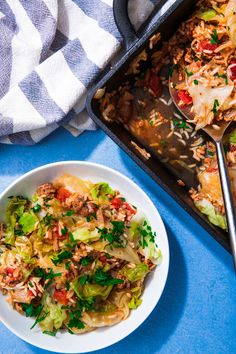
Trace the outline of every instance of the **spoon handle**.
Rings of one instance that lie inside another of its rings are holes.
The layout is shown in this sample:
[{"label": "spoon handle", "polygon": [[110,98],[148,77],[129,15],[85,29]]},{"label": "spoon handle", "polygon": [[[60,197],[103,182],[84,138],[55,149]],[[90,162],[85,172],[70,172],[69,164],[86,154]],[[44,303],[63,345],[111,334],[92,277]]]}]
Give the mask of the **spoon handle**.
[{"label": "spoon handle", "polygon": [[218,162],[219,171],[221,182],[223,196],[224,200],[225,210],[227,221],[228,229],[229,233],[232,252],[234,262],[235,272],[236,270],[236,216],[232,193],[226,160],[222,141],[216,141],[216,146]]}]

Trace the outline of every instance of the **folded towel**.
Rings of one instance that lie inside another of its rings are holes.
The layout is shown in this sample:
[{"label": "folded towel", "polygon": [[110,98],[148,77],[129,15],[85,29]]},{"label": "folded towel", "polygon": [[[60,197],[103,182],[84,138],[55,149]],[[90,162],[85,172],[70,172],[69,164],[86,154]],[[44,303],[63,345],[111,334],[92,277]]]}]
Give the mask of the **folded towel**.
[{"label": "folded towel", "polygon": [[[60,126],[63,126],[70,130],[73,135],[77,136],[83,131],[97,129],[85,110],[85,103],[87,91],[99,74],[119,50],[122,43],[122,38],[115,24],[112,6],[113,0],[0,0],[0,142],[30,145],[39,141]],[[129,13],[136,30],[152,11],[159,0],[129,0]]]}]

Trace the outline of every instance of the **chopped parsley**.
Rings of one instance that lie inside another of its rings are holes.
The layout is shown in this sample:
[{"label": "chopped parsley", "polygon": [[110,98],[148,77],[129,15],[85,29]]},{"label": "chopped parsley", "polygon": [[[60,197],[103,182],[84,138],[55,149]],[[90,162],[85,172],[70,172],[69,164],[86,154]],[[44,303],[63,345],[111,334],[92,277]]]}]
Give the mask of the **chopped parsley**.
[{"label": "chopped parsley", "polygon": [[42,313],[43,305],[39,304],[41,305],[34,306],[34,304],[32,303],[28,304],[24,303],[22,305],[22,309],[25,313],[26,317],[36,317],[35,321],[31,327],[30,329],[33,329],[37,323],[41,322],[42,321],[46,318],[47,314],[48,313],[43,312],[43,314],[40,318],[41,311]]},{"label": "chopped parsley", "polygon": [[219,106],[219,102],[217,98],[216,100],[215,98],[213,107],[211,111],[212,111],[215,117],[217,115],[217,111]]},{"label": "chopped parsley", "polygon": [[37,203],[32,209],[35,213],[38,213],[41,209],[41,205]]},{"label": "chopped parsley", "polygon": [[67,261],[65,264],[65,266],[66,270],[70,270],[70,261]]},{"label": "chopped parsley", "polygon": [[186,73],[187,77],[189,77],[193,75],[193,72],[189,72],[185,66],[184,71]]},{"label": "chopped parsley", "polygon": [[198,85],[199,81],[198,83],[198,80],[194,79],[194,84],[197,85]]},{"label": "chopped parsley", "polygon": [[175,64],[169,67],[169,76],[173,76],[172,75],[175,69],[176,70],[178,68],[178,64]]},{"label": "chopped parsley", "polygon": [[75,212],[72,210],[71,210],[67,211],[67,212],[62,214],[63,218],[65,216],[72,216]]},{"label": "chopped parsley", "polygon": [[146,220],[144,220],[143,225],[143,226],[140,232],[141,234],[141,238],[139,242],[139,244],[143,249],[147,247],[148,247],[148,242],[154,243],[155,242],[156,232],[152,232],[151,226],[148,224]]},{"label": "chopped parsley", "polygon": [[104,240],[109,242],[109,246],[110,245],[116,248],[122,247],[123,248],[125,247],[127,242],[123,239],[120,237],[124,234],[124,230],[125,226],[124,222],[118,221],[113,221],[111,222],[113,227],[112,229],[102,228],[104,229],[97,228],[98,230],[101,234],[100,240]]},{"label": "chopped parsley", "polygon": [[83,265],[81,266],[86,266],[92,262],[93,261],[93,257],[89,256],[85,256],[87,257],[83,257],[80,261],[79,264]]},{"label": "chopped parsley", "polygon": [[79,282],[82,286],[85,285],[85,284],[87,280],[87,276],[88,275],[84,274],[79,278]]},{"label": "chopped parsley", "polygon": [[183,129],[188,128],[187,122],[185,120],[175,119],[173,121],[174,127],[181,129],[181,128]]},{"label": "chopped parsley", "polygon": [[64,260],[72,257],[72,253],[69,251],[65,250],[63,251],[62,251],[55,255],[51,257],[52,262],[56,265],[60,264]]},{"label": "chopped parsley", "polygon": [[167,141],[165,140],[161,140],[160,143],[164,149],[167,145]]},{"label": "chopped parsley", "polygon": [[228,84],[228,78],[226,74],[221,74],[217,73],[215,76],[219,78],[221,78],[225,79],[225,82],[227,86]]},{"label": "chopped parsley", "polygon": [[62,230],[61,228],[61,233],[62,235],[66,235],[68,231],[67,227],[65,226]]},{"label": "chopped parsley", "polygon": [[51,336],[55,336],[57,332],[57,330],[52,331],[48,331],[47,330],[43,331],[43,334],[46,334]]},{"label": "chopped parsley", "polygon": [[218,35],[216,29],[214,29],[213,33],[211,35],[211,42],[210,40],[211,44],[217,44],[219,41]]},{"label": "chopped parsley", "polygon": [[97,219],[96,213],[94,212],[92,213],[88,216],[86,217],[86,221],[89,222],[93,219]]},{"label": "chopped parsley", "polygon": [[62,273],[61,272],[57,273],[54,273],[52,269],[51,268],[49,272],[47,272],[42,268],[39,267],[35,268],[33,272],[34,276],[42,278],[44,280],[50,279],[50,280],[54,279],[54,278],[62,275]]},{"label": "chopped parsley", "polygon": [[[70,310],[69,317],[68,327],[71,328],[83,329],[85,326],[83,322],[81,320],[81,316],[84,309],[87,311],[91,311],[93,309],[95,301],[95,299],[94,297],[90,297],[85,300],[80,299],[76,301],[76,306],[62,306],[63,310],[64,309]],[[69,333],[73,334],[73,333],[69,328]]]},{"label": "chopped parsley", "polygon": [[26,303],[22,303],[22,309],[25,313],[26,317],[37,317],[40,313],[42,309],[43,306],[42,305],[34,306],[34,304],[32,303],[28,304]]},{"label": "chopped parsley", "polygon": [[124,280],[116,278],[114,278],[108,273],[103,271],[102,268],[98,268],[95,273],[93,277],[93,281],[98,284],[102,286],[106,286],[120,284],[124,282]]}]

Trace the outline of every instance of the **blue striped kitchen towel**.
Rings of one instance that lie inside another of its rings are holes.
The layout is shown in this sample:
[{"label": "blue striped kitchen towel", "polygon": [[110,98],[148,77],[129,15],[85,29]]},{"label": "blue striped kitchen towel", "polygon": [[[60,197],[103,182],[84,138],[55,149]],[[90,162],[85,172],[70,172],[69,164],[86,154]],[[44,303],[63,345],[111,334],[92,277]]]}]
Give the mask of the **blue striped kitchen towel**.
[{"label": "blue striped kitchen towel", "polygon": [[[93,130],[95,126],[85,111],[85,102],[87,91],[101,71],[114,56],[122,44],[122,39],[114,22],[112,6],[113,0],[0,0],[0,142],[30,145],[39,141],[60,126],[64,126],[76,136],[86,129]],[[130,16],[136,28],[141,24],[154,8],[158,0],[130,0],[129,7]]]}]

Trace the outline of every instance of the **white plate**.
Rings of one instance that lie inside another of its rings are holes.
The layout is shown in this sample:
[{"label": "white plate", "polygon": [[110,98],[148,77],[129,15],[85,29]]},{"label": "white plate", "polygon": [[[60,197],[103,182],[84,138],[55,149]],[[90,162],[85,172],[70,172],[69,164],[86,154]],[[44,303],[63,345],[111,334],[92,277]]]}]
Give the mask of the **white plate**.
[{"label": "white plate", "polygon": [[38,185],[45,182],[52,181],[57,177],[65,173],[69,173],[84,179],[88,179],[94,182],[104,181],[109,183],[111,187],[120,191],[128,201],[132,203],[146,215],[153,229],[157,234],[157,242],[163,254],[163,261],[148,278],[142,298],[142,305],[136,310],[132,311],[129,317],[124,321],[112,327],[102,328],[86,334],[78,335],[72,335],[68,333],[59,333],[54,337],[42,334],[39,328],[30,329],[34,319],[27,318],[11,308],[2,295],[0,297],[0,320],[15,334],[27,342],[41,348],[52,351],[64,353],[83,353],[100,349],[111,345],[124,338],[136,329],[150,314],[158,302],[163,291],[167,278],[169,263],[169,249],[166,231],[160,215],[149,198],[136,184],[126,177],[114,170],[104,166],[88,162],[68,161],[49,164],[33,170],[24,175],[17,180],[0,195],[0,215],[3,217],[8,195],[18,195],[31,196]]}]

